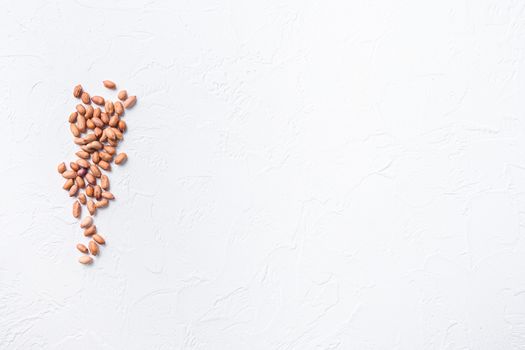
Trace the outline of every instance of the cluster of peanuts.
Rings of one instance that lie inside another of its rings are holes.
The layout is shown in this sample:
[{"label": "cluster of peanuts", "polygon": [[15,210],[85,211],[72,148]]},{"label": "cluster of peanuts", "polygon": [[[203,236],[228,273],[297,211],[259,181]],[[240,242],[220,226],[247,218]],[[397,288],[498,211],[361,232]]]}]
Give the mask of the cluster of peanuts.
[{"label": "cluster of peanuts", "polygon": [[[110,201],[115,199],[114,195],[109,191],[110,185],[108,176],[102,172],[111,172],[111,162],[120,165],[128,159],[126,153],[117,154],[116,148],[123,139],[123,134],[127,128],[125,121],[121,119],[125,110],[133,107],[137,100],[136,96],[129,96],[126,90],[119,91],[117,96],[120,101],[113,102],[100,96],[90,96],[80,84],[74,87],[73,94],[75,98],[81,99],[82,103],[76,105],[76,111],[70,114],[69,119],[71,133],[73,134],[75,144],[79,145],[80,149],[76,154],[79,158],[74,162],[70,162],[69,171],[64,161],[58,165],[58,171],[66,180],[63,189],[68,191],[70,197],[75,197],[72,212],[75,218],[80,219],[83,205],[87,207],[89,215],[81,219],[80,225],[89,241],[88,246],[79,242],[76,247],[83,254],[79,259],[80,264],[92,264],[93,258],[89,255],[96,256],[101,252],[99,246],[105,244],[105,240],[102,235],[98,233],[93,218],[98,209],[107,207]],[[106,88],[116,90],[116,84],[106,79],[103,84]],[[103,107],[103,111],[98,107],[94,105]]]}]

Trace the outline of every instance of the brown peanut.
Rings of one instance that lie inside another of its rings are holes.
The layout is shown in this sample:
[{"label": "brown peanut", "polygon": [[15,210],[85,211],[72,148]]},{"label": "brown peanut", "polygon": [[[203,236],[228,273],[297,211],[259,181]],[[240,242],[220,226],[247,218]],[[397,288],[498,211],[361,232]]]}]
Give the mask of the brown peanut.
[{"label": "brown peanut", "polygon": [[103,83],[104,86],[109,89],[116,89],[116,84],[112,81],[108,80],[104,80]]},{"label": "brown peanut", "polygon": [[121,101],[125,101],[128,97],[127,91],[125,90],[121,90],[118,94],[117,96]]},{"label": "brown peanut", "polygon": [[97,243],[93,240],[91,241],[90,241],[88,245],[89,247],[90,253],[95,256],[99,254],[99,248]]},{"label": "brown peanut", "polygon": [[78,261],[79,261],[79,263],[87,265],[88,264],[92,264],[94,259],[87,255],[84,255],[80,257]]},{"label": "brown peanut", "polygon": [[82,228],[87,228],[93,225],[93,218],[91,216],[87,216],[81,221],[80,226]]},{"label": "brown peanut", "polygon": [[103,106],[105,102],[104,98],[100,96],[95,96],[91,97],[92,102],[98,105]]},{"label": "brown peanut", "polygon": [[88,251],[87,247],[83,244],[80,243],[76,245],[77,249],[82,253],[87,254],[88,252]]},{"label": "brown peanut", "polygon": [[125,109],[129,109],[133,107],[136,103],[137,99],[136,96],[129,96],[123,103],[123,105]]},{"label": "brown peanut", "polygon": [[73,204],[73,206],[72,213],[75,218],[79,218],[81,214],[81,203],[79,201],[75,201]]},{"label": "brown peanut", "polygon": [[94,234],[92,237],[92,239],[96,242],[101,245],[104,245],[106,243],[104,238],[100,235],[98,234]]},{"label": "brown peanut", "polygon": [[88,228],[84,230],[84,236],[89,237],[87,236],[91,236],[97,233],[97,230],[96,225],[93,225]]},{"label": "brown peanut", "polygon": [[127,154],[123,152],[119,154],[118,154],[115,159],[115,162],[118,166],[127,160]]},{"label": "brown peanut", "polygon": [[81,95],[81,99],[84,104],[89,104],[90,102],[90,96],[87,92],[83,92]]},{"label": "brown peanut", "polygon": [[82,86],[80,84],[75,86],[73,92],[73,96],[76,98],[80,98],[83,90]]},{"label": "brown peanut", "polygon": [[58,165],[57,169],[60,174],[64,173],[67,169],[66,164],[63,162]]}]

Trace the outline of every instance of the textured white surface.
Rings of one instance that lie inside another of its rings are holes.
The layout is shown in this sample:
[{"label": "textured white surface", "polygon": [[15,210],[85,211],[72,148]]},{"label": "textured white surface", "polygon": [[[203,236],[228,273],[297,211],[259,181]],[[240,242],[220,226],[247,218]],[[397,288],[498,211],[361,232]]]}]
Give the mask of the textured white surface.
[{"label": "textured white surface", "polygon": [[[0,17],[0,116],[1,123],[0,210],[0,349],[281,349],[490,350],[525,349],[525,100],[524,95],[525,5],[523,1],[242,1],[3,1]],[[66,120],[74,105],[72,86],[81,82],[90,93],[106,93],[99,81],[110,78],[140,97],[138,105],[127,116],[129,130],[120,148],[130,155],[129,163],[110,174],[117,201],[95,219],[109,243],[93,267],[78,265],[75,244],[83,239],[55,166],[62,160],[72,160],[74,150]]]}]

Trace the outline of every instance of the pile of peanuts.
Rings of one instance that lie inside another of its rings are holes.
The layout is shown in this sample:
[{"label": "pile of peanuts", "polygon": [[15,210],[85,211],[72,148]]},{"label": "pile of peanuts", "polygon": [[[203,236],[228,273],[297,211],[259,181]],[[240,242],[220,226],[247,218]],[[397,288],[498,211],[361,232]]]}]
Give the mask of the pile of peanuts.
[{"label": "pile of peanuts", "polygon": [[[127,160],[126,152],[117,154],[116,148],[123,139],[123,134],[127,128],[125,121],[121,119],[125,110],[133,107],[137,100],[136,96],[129,96],[126,90],[119,91],[117,96],[120,101],[113,102],[100,96],[90,96],[81,85],[76,85],[73,91],[73,96],[83,102],[76,105],[76,111],[69,115],[70,130],[74,137],[74,143],[80,146],[80,150],[76,154],[79,158],[74,162],[70,162],[69,170],[64,162],[58,164],[58,171],[66,180],[63,189],[69,192],[69,197],[75,197],[72,213],[75,218],[80,219],[82,212],[82,205],[86,205],[89,215],[81,219],[80,226],[84,231],[84,236],[89,238],[88,246],[79,242],[76,247],[83,254],[79,259],[80,264],[91,264],[94,260],[89,254],[96,256],[100,253],[99,245],[105,245],[105,240],[102,235],[98,233],[93,218],[98,209],[107,207],[110,200],[116,199],[109,189],[110,185],[108,176],[102,172],[110,172],[113,160],[118,166]],[[116,84],[106,79],[103,84],[107,89],[116,90]],[[94,105],[103,107],[103,111]]]}]

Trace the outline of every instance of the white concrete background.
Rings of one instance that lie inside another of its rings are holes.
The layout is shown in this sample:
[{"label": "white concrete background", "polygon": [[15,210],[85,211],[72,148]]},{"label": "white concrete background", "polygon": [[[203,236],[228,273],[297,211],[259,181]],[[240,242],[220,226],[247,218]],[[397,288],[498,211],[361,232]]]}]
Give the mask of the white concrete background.
[{"label": "white concrete background", "polygon": [[[34,1],[3,1],[0,13],[0,179],[0,349],[155,349],[365,349],[494,350],[525,349],[525,2],[504,0],[382,1]],[[90,93],[107,94],[99,82],[110,78],[140,97],[136,108],[125,117],[130,128],[120,149],[130,154],[129,164],[109,174],[118,200],[95,218],[108,243],[94,267],[79,266],[75,244],[83,239],[55,165],[75,158],[66,118],[73,108],[72,87],[81,82]]]}]

